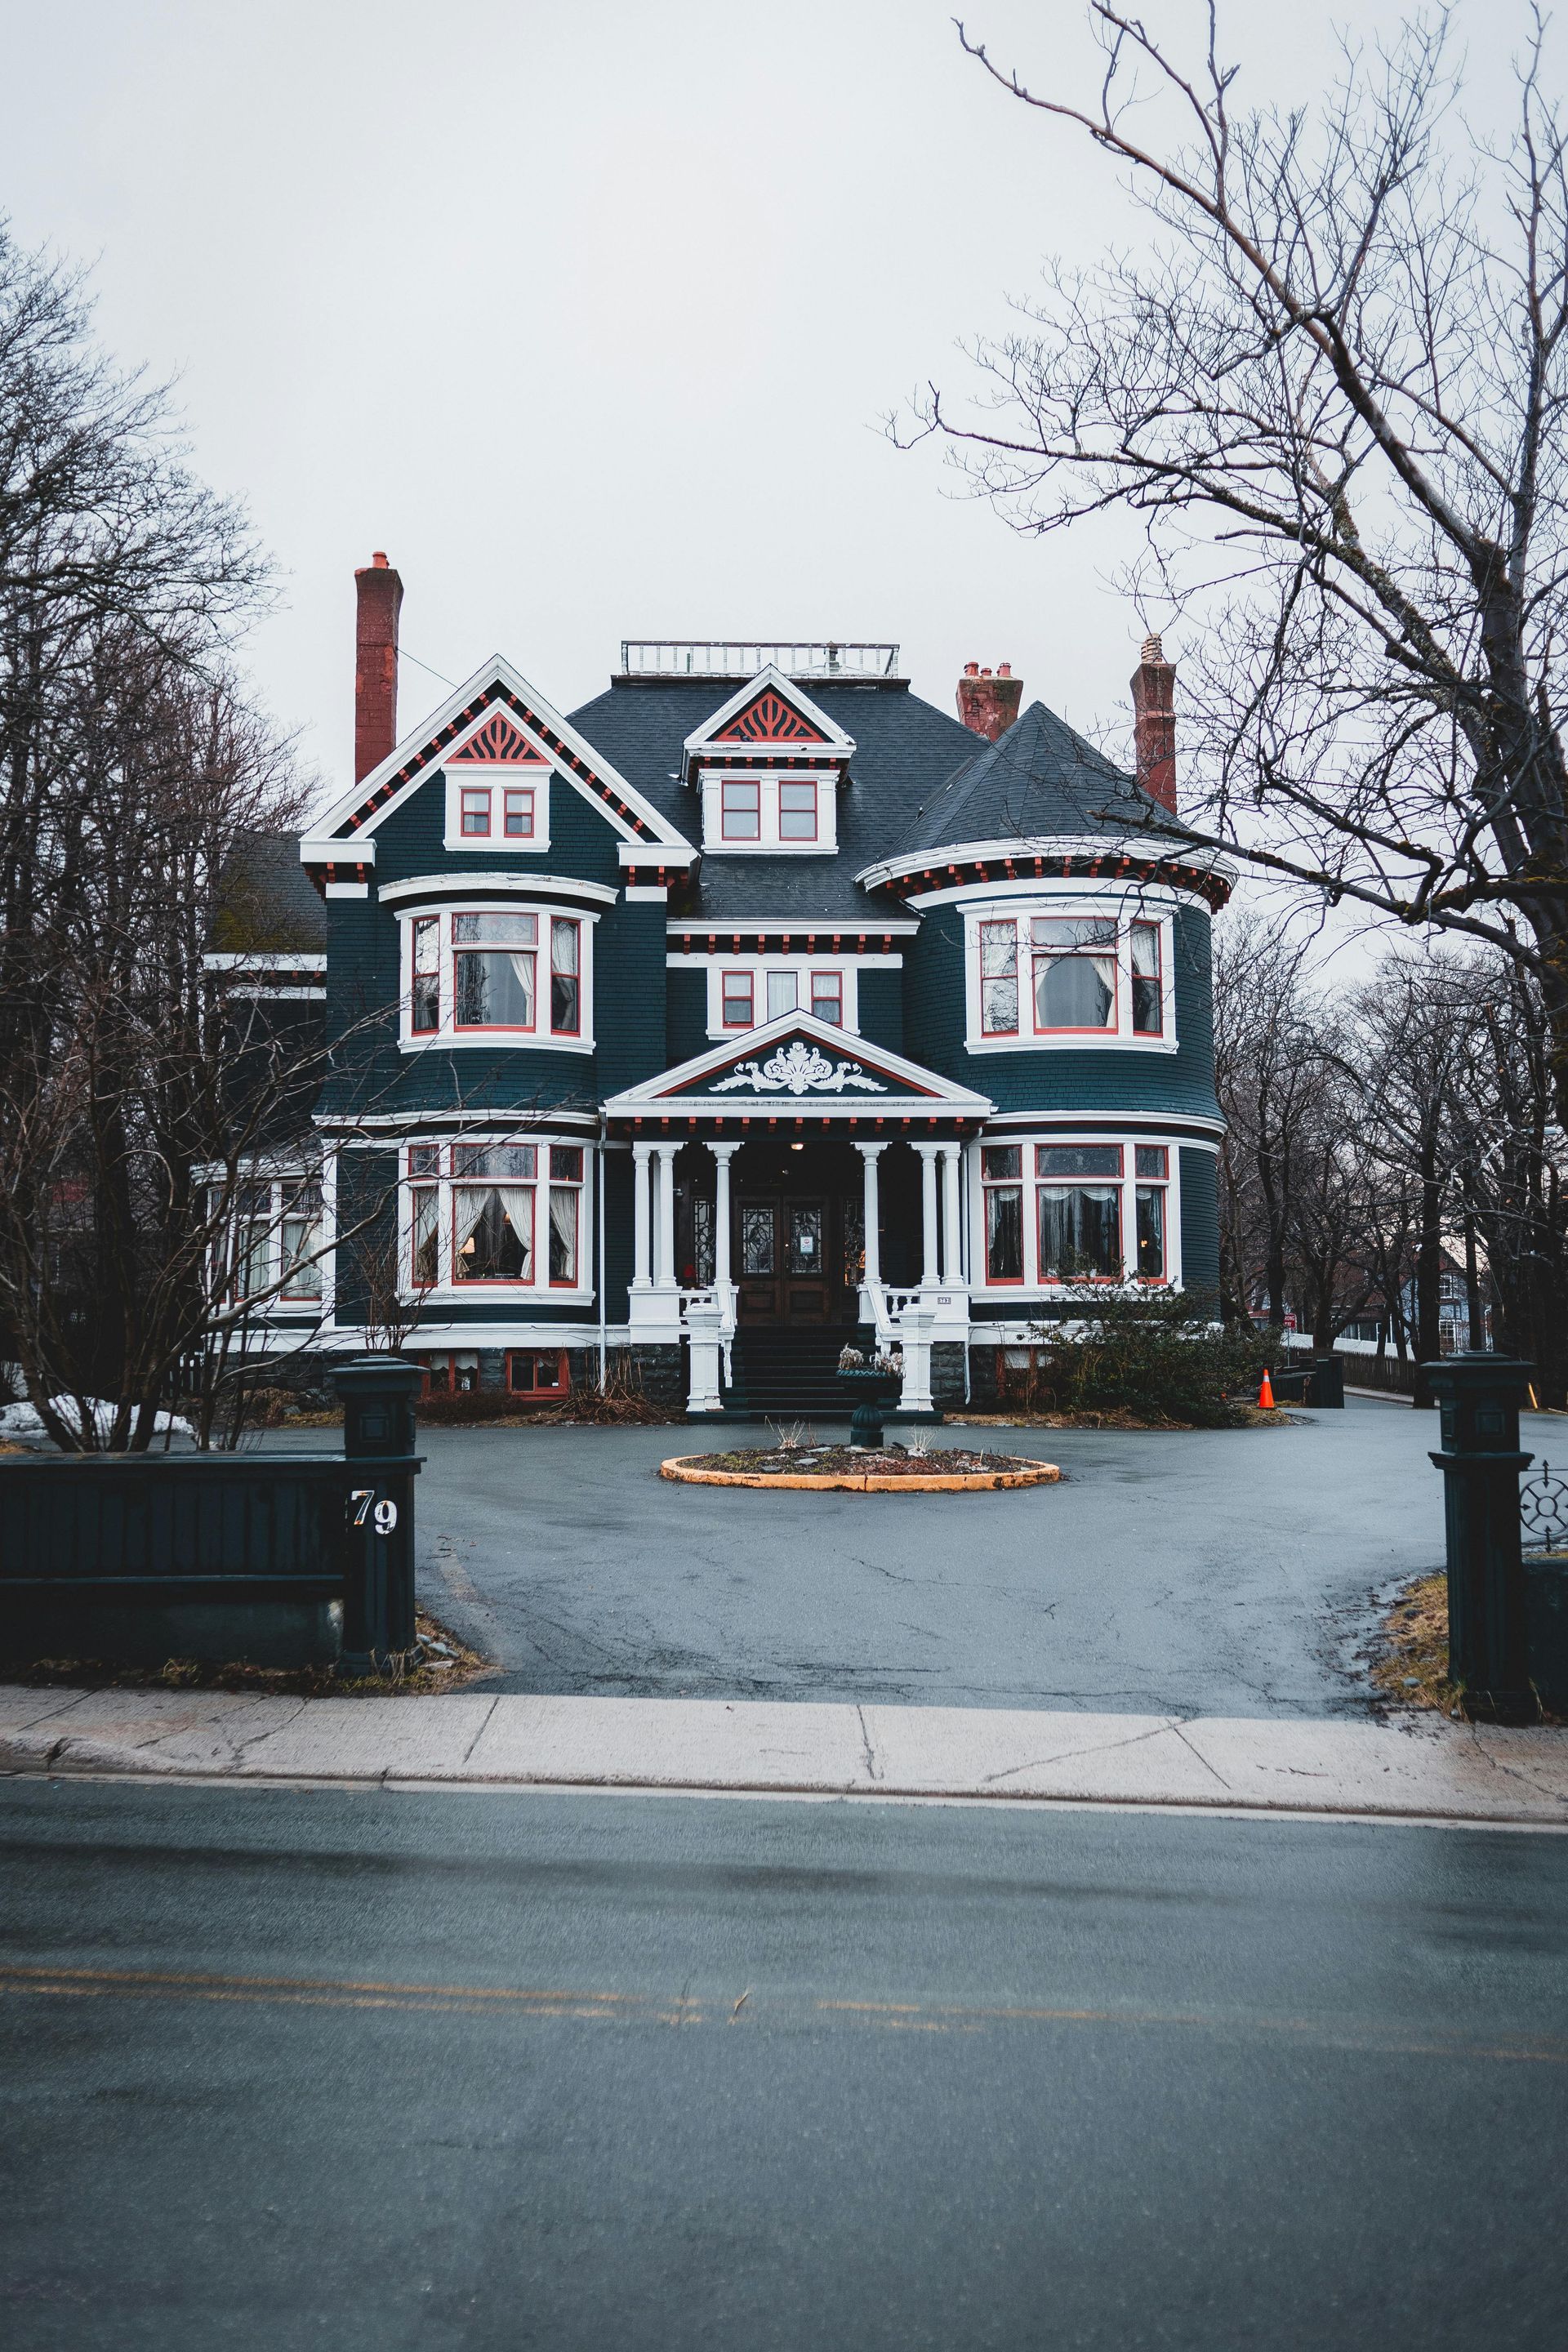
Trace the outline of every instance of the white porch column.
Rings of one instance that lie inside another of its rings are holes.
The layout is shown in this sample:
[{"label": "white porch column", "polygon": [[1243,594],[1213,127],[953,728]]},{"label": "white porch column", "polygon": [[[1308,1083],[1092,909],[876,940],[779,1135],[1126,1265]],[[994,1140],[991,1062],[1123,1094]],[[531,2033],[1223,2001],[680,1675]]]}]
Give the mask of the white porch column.
[{"label": "white porch column", "polygon": [[650,1158],[653,1147],[647,1142],[633,1142],[634,1186],[634,1278],[631,1286],[634,1290],[646,1291],[651,1287],[650,1247]]},{"label": "white porch column", "polygon": [[921,1162],[922,1255],[921,1288],[934,1288],[939,1281],[938,1255],[937,1158],[942,1147],[934,1143],[917,1143],[913,1147],[920,1155]]},{"label": "white porch column", "polygon": [[675,1244],[675,1202],[674,1160],[679,1146],[674,1142],[661,1142],[655,1147],[659,1162],[658,1213],[658,1257],[656,1287],[668,1290],[678,1287]]},{"label": "white porch column", "polygon": [[879,1163],[879,1155],[888,1148],[885,1142],[857,1143],[856,1148],[862,1156],[864,1177],[864,1253],[863,1283],[868,1286],[880,1284]]},{"label": "white porch column", "polygon": [[951,1286],[963,1280],[959,1187],[961,1145],[955,1141],[942,1145],[942,1254],[943,1282]]},{"label": "white porch column", "polygon": [[716,1412],[722,1409],[720,1381],[721,1311],[717,1305],[703,1306],[689,1302],[684,1322],[689,1339],[689,1412]]},{"label": "white porch column", "polygon": [[731,1279],[731,1162],[740,1145],[736,1142],[710,1142],[709,1147],[716,1164],[714,1244],[714,1280],[721,1303],[726,1302]]}]

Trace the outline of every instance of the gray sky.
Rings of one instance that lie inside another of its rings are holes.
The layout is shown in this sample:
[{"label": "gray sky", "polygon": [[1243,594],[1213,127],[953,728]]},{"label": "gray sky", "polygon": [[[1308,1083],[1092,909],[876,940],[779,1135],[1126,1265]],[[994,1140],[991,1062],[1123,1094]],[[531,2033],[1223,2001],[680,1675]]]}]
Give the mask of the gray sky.
[{"label": "gray sky", "polygon": [[[249,641],[257,677],[334,790],[349,780],[353,566],[384,547],[405,576],[405,648],[454,680],[500,649],[562,709],[601,688],[625,635],[894,637],[918,689],[948,707],[962,662],[1011,660],[1026,687],[1082,727],[1117,717],[1140,633],[1106,583],[1118,550],[1106,529],[1026,543],[979,506],[945,498],[934,452],[899,455],[878,433],[878,417],[927,375],[962,383],[958,339],[1000,322],[1050,247],[1084,258],[1131,223],[1110,173],[1080,141],[1009,100],[962,57],[942,0],[643,0],[262,1],[0,0],[0,199],[21,238],[93,263],[103,339],[123,359],[177,374],[198,468],[246,499],[282,569],[285,608]],[[1080,0],[967,0],[971,27],[1033,79],[1090,86]],[[1309,0],[1285,11],[1251,3],[1228,13],[1256,89],[1299,93],[1331,70],[1332,10]],[[436,679],[405,665],[403,726],[444,698]],[[1147,0],[1152,24],[1192,22],[1192,7]],[[1398,12],[1365,0],[1353,12],[1363,33]]]}]

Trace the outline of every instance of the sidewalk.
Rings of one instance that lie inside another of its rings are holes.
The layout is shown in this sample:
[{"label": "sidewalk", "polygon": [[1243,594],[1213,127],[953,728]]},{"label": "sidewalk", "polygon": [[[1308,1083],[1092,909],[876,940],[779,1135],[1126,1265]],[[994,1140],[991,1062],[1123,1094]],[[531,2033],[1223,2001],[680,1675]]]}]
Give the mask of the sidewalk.
[{"label": "sidewalk", "polygon": [[585,1787],[770,1794],[1107,1803],[1568,1827],[1568,1729],[1509,1730],[1428,1721],[1394,1725],[1322,1720],[1148,1717],[1034,1710],[512,1696],[303,1699],[211,1693],[0,1688],[0,1771],[480,1788]]}]

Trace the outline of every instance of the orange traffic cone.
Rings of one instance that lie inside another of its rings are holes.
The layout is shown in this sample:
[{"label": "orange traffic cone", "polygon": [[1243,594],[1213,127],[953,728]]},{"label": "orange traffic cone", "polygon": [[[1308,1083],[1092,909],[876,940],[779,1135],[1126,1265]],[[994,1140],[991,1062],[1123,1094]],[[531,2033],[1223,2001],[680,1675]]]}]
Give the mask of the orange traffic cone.
[{"label": "orange traffic cone", "polygon": [[1272,1390],[1269,1370],[1266,1368],[1263,1372],[1258,1401],[1259,1410],[1275,1410],[1275,1400]]}]

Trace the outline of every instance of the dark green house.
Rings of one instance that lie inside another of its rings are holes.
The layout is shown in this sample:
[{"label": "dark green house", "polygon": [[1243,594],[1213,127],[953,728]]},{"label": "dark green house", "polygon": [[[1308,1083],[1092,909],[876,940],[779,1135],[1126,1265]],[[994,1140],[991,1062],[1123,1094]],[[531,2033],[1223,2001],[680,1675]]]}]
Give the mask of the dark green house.
[{"label": "dark green house", "polygon": [[1221,1124],[1213,1089],[1209,930],[1229,876],[1175,835],[1170,667],[1150,639],[1135,679],[1141,780],[1123,775],[1003,671],[964,674],[956,719],[910,694],[893,646],[628,643],[605,692],[565,715],[497,656],[401,740],[395,730],[399,580],[382,557],[360,574],[355,782],[299,845],[326,914],[325,1008],[337,1070],[318,1108],[324,1216],[346,1239],[322,1288],[323,1345],[349,1349],[390,1326],[441,1386],[496,1385],[543,1399],[629,1349],[651,1388],[694,1406],[821,1404],[821,1375],[847,1340],[903,1346],[908,1406],[984,1395],[1088,1281],[1216,1286],[1215,1156]]}]

